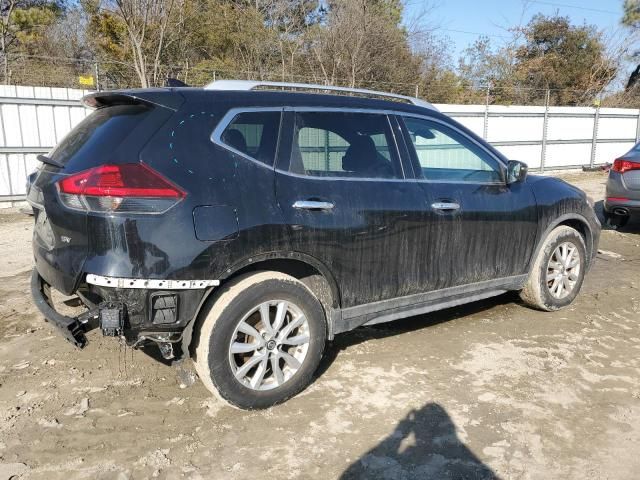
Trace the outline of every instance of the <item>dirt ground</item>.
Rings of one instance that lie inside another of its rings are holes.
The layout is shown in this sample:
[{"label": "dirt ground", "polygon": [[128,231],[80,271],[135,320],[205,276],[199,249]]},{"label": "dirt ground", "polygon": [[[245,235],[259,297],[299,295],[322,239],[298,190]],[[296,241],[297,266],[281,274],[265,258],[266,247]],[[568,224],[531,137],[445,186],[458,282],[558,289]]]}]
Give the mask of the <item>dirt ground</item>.
[{"label": "dirt ground", "polygon": [[[210,396],[200,382],[181,389],[175,370],[94,331],[85,351],[75,351],[43,322],[28,297],[31,219],[21,214],[0,214],[0,478],[69,479],[208,478],[235,479],[258,478],[300,479],[367,478],[394,479],[428,478],[585,479],[633,479],[640,473],[640,221],[620,231],[603,230],[598,259],[574,305],[556,313],[542,313],[523,307],[512,294],[474,304],[341,335],[330,345],[315,383],[298,397],[266,411],[246,412],[226,407]],[[605,173],[567,175],[597,200],[602,200]]]}]

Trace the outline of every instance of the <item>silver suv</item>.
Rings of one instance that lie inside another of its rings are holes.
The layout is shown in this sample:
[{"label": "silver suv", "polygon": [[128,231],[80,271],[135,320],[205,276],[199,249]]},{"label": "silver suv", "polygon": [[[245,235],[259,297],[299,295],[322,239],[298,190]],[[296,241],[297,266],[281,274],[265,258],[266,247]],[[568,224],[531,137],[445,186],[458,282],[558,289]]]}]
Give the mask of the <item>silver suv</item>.
[{"label": "silver suv", "polygon": [[604,204],[604,214],[607,221],[610,225],[618,227],[623,227],[628,221],[632,213],[635,215],[640,213],[640,143],[638,143],[628,152],[614,161],[613,165],[610,171],[606,187],[606,196]]}]

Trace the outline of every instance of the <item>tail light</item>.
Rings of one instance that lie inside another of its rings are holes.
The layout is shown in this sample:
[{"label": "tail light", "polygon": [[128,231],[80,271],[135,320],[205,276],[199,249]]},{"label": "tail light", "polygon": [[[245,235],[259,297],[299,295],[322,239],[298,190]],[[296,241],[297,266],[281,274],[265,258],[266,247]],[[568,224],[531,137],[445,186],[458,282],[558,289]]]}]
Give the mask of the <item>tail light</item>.
[{"label": "tail light", "polygon": [[86,170],[62,179],[57,183],[60,199],[65,206],[72,209],[93,212],[126,213],[163,213],[185,197],[186,193],[147,165],[140,163],[135,164],[103,165]]},{"label": "tail light", "polygon": [[635,162],[619,158],[614,161],[612,168],[612,170],[621,173],[623,173],[627,171],[636,170],[640,169],[640,162]]},{"label": "tail light", "polygon": [[610,202],[625,202],[629,200],[629,198],[625,197],[607,197],[606,200]]}]

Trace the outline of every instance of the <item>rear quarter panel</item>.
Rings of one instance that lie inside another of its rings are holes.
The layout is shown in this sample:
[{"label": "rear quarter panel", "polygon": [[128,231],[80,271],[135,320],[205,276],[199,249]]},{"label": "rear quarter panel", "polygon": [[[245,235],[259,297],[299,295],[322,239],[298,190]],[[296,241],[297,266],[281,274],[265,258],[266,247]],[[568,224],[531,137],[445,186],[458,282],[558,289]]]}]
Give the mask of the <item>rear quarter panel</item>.
[{"label": "rear quarter panel", "polygon": [[[187,192],[185,199],[162,215],[144,215],[121,217],[90,217],[89,221],[93,236],[92,254],[86,263],[86,272],[119,277],[186,279],[220,279],[240,260],[288,249],[287,231],[275,200],[273,168],[244,158],[214,144],[210,139],[212,131],[227,111],[237,105],[225,102],[207,92],[200,94],[193,92],[186,103],[154,136],[140,154],[141,159]],[[201,223],[197,231],[208,233],[198,238],[193,219]]]}]

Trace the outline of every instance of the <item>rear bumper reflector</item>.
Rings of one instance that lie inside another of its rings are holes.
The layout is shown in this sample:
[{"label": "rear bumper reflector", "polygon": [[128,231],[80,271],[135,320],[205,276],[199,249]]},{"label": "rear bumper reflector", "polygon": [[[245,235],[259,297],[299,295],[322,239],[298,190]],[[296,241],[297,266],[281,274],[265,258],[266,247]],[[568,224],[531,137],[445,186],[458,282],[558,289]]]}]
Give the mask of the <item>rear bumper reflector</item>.
[{"label": "rear bumper reflector", "polygon": [[202,289],[220,285],[220,280],[173,280],[151,279],[140,279],[128,278],[110,277],[91,274],[87,274],[86,281],[87,283],[99,286],[117,288],[142,289],[163,289],[172,290],[195,289]]}]

